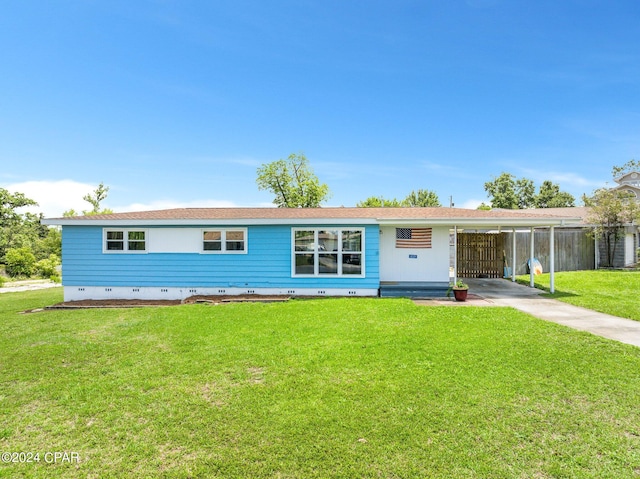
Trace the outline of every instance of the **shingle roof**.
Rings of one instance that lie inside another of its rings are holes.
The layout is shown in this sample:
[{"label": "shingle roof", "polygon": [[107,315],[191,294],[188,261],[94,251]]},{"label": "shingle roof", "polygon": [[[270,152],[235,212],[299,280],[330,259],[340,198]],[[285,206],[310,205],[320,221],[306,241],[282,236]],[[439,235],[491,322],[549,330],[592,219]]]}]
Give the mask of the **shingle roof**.
[{"label": "shingle roof", "polygon": [[581,207],[571,207],[549,208],[539,208],[520,210],[493,210],[496,211],[509,211],[515,214],[534,214],[541,213],[547,215],[558,217],[564,217],[581,218],[581,224],[587,224],[586,219],[589,213],[590,208],[583,206]]},{"label": "shingle roof", "polygon": [[366,220],[378,222],[405,221],[415,220],[419,221],[452,222],[462,221],[466,223],[475,221],[501,223],[510,220],[522,223],[524,219],[530,222],[544,224],[546,220],[557,225],[560,218],[575,222],[581,215],[568,212],[561,215],[539,210],[491,210],[487,211],[483,210],[441,207],[423,208],[419,207],[407,208],[368,208],[346,207],[326,207],[324,208],[181,208],[160,210],[48,219],[45,223],[66,225],[79,223],[86,224],[104,224],[124,222],[151,222],[158,224],[164,221],[172,223],[183,221],[191,223],[198,221],[223,221],[230,220],[237,221],[244,220],[248,222],[272,220],[278,222],[289,221],[293,223],[297,221],[322,220]]}]

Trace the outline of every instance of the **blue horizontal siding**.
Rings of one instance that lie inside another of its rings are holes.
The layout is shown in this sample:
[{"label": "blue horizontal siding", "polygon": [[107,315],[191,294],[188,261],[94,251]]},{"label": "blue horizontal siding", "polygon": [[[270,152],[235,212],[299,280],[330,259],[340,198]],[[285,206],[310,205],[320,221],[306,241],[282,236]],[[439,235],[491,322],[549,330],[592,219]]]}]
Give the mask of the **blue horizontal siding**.
[{"label": "blue horizontal siding", "polygon": [[[102,236],[103,227],[83,226],[65,226],[62,233],[63,241],[63,285],[69,286],[189,287],[310,288],[379,288],[379,231],[377,226],[365,226],[365,277],[329,277],[295,278],[291,277],[291,226],[248,226],[248,254],[159,253],[134,254],[126,253],[103,253]],[[350,227],[362,227],[357,224]]]}]

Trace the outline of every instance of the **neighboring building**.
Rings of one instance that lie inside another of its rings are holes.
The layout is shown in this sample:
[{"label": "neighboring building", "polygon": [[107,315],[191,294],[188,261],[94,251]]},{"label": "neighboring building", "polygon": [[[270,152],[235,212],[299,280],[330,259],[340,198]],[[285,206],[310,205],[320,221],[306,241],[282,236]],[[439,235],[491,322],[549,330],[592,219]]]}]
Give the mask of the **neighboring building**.
[{"label": "neighboring building", "polygon": [[145,299],[181,299],[195,295],[282,294],[294,296],[377,296],[387,285],[407,284],[445,290],[450,280],[449,232],[464,229],[482,230],[560,226],[580,222],[578,217],[553,215],[543,211],[488,211],[445,208],[190,208],[51,219],[45,220],[45,224],[62,226],[62,272],[65,300],[128,298]]},{"label": "neighboring building", "polygon": [[[633,224],[628,224],[625,228],[624,236],[618,240],[613,261],[613,267],[620,267],[629,266],[637,263],[637,250],[640,245],[639,237],[640,238],[638,225]],[[636,201],[640,201],[640,172],[636,171],[631,171],[613,179],[619,185],[612,188],[614,190],[624,191],[634,196]],[[606,259],[606,252],[604,249],[604,245],[600,245],[600,256]]]},{"label": "neighboring building", "polygon": [[619,190],[628,192],[634,195],[639,202],[640,200],[640,172],[632,171],[614,179],[614,181],[619,185],[613,188],[615,190]]}]

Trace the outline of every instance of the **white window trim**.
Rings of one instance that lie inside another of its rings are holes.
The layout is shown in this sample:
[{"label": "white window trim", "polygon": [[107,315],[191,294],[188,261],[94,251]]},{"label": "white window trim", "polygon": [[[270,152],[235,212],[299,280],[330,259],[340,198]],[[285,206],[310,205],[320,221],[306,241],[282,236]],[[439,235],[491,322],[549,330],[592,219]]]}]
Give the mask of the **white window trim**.
[{"label": "white window trim", "polygon": [[[365,246],[366,236],[364,227],[334,227],[328,226],[326,227],[296,227],[291,229],[291,274],[292,278],[364,278],[366,275]],[[328,253],[338,253],[338,272],[335,274],[319,273],[319,267],[318,254],[328,252],[318,251],[318,231],[338,231],[340,238],[338,245],[338,251]],[[296,264],[295,237],[297,231],[314,231],[314,246],[312,251],[300,252],[300,254],[314,254],[314,274],[296,274]],[[357,231],[361,232],[361,248],[360,252],[342,251],[342,233],[345,231]],[[342,263],[341,259],[343,254],[361,254],[361,274],[344,274],[342,271]]]},{"label": "white window trim", "polygon": [[[148,229],[140,228],[103,228],[102,248],[104,254],[147,254],[149,250],[149,233]],[[128,232],[144,232],[145,236],[145,250],[128,250]],[[107,232],[123,232],[123,250],[111,250],[107,249]]]},{"label": "white window trim", "polygon": [[[213,227],[209,228],[202,228],[200,234],[200,254],[248,254],[248,228],[220,228]],[[226,232],[237,232],[239,231],[243,232],[244,236],[244,250],[226,250]],[[204,250],[204,233],[208,231],[221,231],[221,250]]]}]

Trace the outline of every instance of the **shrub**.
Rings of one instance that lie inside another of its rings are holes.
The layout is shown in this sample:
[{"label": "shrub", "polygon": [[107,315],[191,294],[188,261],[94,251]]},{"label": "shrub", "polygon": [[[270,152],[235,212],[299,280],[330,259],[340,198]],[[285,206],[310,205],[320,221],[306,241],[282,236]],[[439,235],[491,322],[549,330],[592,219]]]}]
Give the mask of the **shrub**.
[{"label": "shrub", "polygon": [[36,261],[36,258],[29,248],[25,247],[13,248],[8,250],[5,256],[6,267],[6,271],[8,275],[13,277],[18,276],[26,276],[28,277],[32,275]]},{"label": "shrub", "polygon": [[38,261],[35,265],[35,273],[44,278],[51,278],[59,276],[58,267],[60,264],[60,260],[58,256],[52,253],[48,258]]}]

